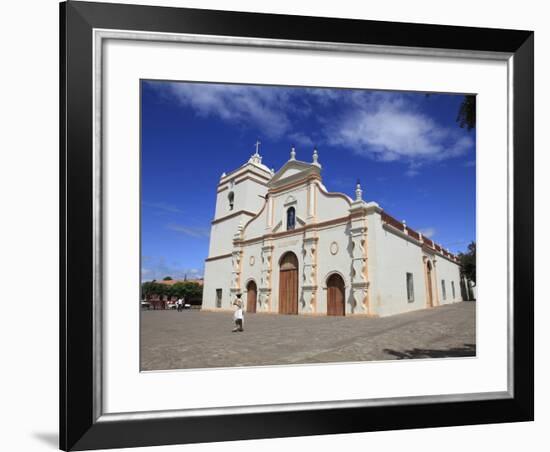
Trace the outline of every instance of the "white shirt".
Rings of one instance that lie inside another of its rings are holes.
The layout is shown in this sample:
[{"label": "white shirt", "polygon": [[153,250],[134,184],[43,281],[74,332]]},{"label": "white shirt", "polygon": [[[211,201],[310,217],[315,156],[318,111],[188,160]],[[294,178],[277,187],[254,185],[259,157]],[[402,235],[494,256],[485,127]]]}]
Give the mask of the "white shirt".
[{"label": "white shirt", "polygon": [[238,307],[234,314],[233,318],[236,320],[237,319],[243,319],[243,311],[241,307]]}]

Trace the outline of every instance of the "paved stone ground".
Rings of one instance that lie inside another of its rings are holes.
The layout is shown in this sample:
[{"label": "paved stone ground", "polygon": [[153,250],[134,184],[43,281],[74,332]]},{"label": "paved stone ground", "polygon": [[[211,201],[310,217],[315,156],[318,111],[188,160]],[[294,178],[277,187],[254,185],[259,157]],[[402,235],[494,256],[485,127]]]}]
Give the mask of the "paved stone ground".
[{"label": "paved stone ground", "polygon": [[245,314],[244,333],[232,333],[232,313],[203,312],[198,310],[172,311],[141,311],[141,370],[153,370],[245,366],[379,360],[475,356],[476,351],[475,326],[475,302],[463,302],[450,305],[382,318],[348,317],[317,317],[264,314]]}]

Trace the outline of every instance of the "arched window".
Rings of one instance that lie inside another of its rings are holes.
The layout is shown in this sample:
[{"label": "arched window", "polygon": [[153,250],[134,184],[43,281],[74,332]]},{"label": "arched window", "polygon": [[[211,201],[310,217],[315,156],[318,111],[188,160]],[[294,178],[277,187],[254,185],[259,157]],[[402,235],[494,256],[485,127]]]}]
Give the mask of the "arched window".
[{"label": "arched window", "polygon": [[229,206],[229,210],[233,210],[234,206],[234,192],[230,191],[232,192],[229,192],[228,197]]},{"label": "arched window", "polygon": [[296,219],[295,208],[291,207],[287,209],[287,230],[294,230],[295,228]]}]

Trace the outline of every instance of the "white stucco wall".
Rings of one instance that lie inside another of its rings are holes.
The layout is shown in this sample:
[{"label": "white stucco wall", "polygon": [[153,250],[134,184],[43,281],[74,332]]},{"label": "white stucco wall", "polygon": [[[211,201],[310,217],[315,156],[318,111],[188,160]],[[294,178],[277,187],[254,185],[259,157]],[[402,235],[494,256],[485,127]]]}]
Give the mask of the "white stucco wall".
[{"label": "white stucco wall", "polygon": [[231,309],[230,293],[232,270],[231,261],[231,257],[224,258],[205,262],[204,280],[202,309],[216,309],[216,289],[222,289],[222,309]]},{"label": "white stucco wall", "polygon": [[316,189],[317,207],[317,222],[323,222],[349,215],[349,210],[351,203],[349,199],[344,194],[334,193],[327,193],[317,184],[315,184]]},{"label": "white stucco wall", "polygon": [[[217,193],[214,221],[211,228],[209,251],[209,257],[213,257],[233,252],[233,238],[238,229],[239,223],[246,225],[253,217],[250,213],[256,214],[260,212],[265,203],[265,196],[267,192],[267,187],[262,183],[257,182],[257,176],[254,180],[254,173],[247,171],[247,167],[245,167],[221,185],[223,187],[227,186],[230,188]],[[230,209],[228,196],[231,191],[234,195],[234,200],[233,209]],[[240,183],[230,184],[231,180],[239,181],[250,175],[252,178],[244,180]],[[244,211],[248,213],[238,213]]]},{"label": "white stucco wall", "polygon": [[[460,289],[460,274],[458,265],[440,256],[436,257],[436,273],[440,304],[448,304],[462,301]],[[446,291],[446,299],[443,300],[441,280],[445,281]],[[452,282],[454,283],[455,290],[455,294],[453,298],[452,286]]]},{"label": "white stucco wall", "polygon": [[[424,308],[428,307],[425,273],[423,257],[425,254],[418,244],[408,239],[390,227],[384,226],[379,215],[375,213],[369,216],[368,247],[370,290],[370,301],[373,312],[380,316],[385,316]],[[429,259],[435,259],[436,264],[433,272],[433,291],[434,305],[461,301],[459,281],[459,268],[457,264],[437,255],[429,254]],[[413,276],[414,301],[408,302],[406,276],[410,272]],[[445,301],[441,298],[441,279],[445,280],[447,296]],[[452,298],[452,290],[451,281],[454,281],[456,297]]]}]

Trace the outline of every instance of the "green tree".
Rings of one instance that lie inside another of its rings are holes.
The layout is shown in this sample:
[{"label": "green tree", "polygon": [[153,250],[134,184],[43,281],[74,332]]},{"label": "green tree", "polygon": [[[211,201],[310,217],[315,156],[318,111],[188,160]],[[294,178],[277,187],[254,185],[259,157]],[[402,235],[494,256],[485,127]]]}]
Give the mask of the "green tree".
[{"label": "green tree", "polygon": [[165,276],[163,279],[163,281],[170,281],[174,279],[170,276]]},{"label": "green tree", "polygon": [[476,122],[476,95],[465,95],[461,103],[457,116],[456,121],[461,128],[465,128],[469,131],[475,128]]},{"label": "green tree", "polygon": [[154,295],[168,295],[170,287],[165,284],[162,284],[155,281],[146,282],[142,283],[141,288],[142,294],[142,298],[148,298]]},{"label": "green tree", "polygon": [[459,257],[461,270],[461,275],[476,284],[476,244],[473,240],[468,246],[468,251],[464,253],[459,253]]},{"label": "green tree", "polygon": [[202,286],[194,281],[184,281],[175,283],[172,287],[175,296],[179,298],[184,297],[188,301],[194,300],[198,300],[202,298]]}]

